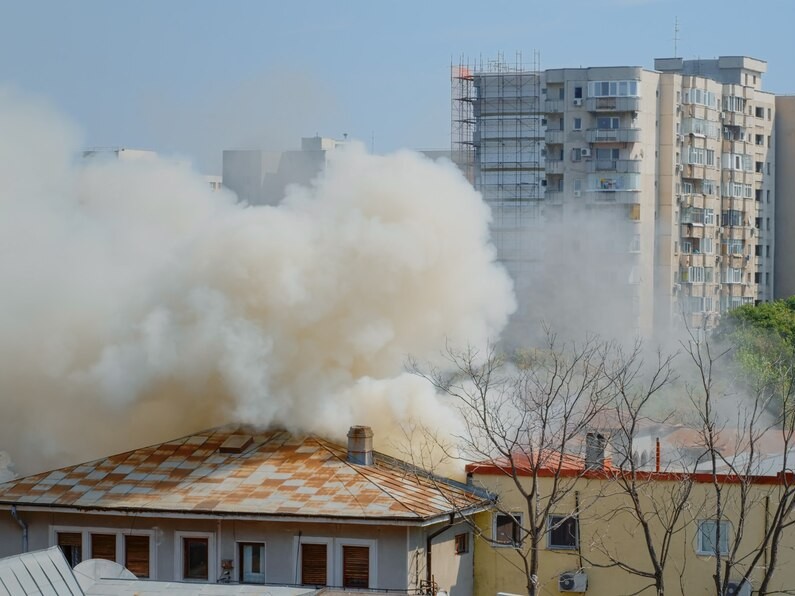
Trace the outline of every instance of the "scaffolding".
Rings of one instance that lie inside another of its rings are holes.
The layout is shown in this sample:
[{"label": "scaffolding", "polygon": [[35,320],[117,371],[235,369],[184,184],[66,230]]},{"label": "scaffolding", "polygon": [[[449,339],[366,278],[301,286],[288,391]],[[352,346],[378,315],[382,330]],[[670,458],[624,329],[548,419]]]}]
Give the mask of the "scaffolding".
[{"label": "scaffolding", "polygon": [[542,84],[538,53],[534,52],[533,68],[527,69],[523,66],[521,55],[517,53],[514,65],[509,64],[500,56],[495,60],[477,63],[461,62],[451,68],[451,96],[452,100],[451,145],[453,159],[489,203],[505,202],[534,205],[533,210],[538,210],[538,203],[543,197],[544,169],[544,128],[542,98]]}]

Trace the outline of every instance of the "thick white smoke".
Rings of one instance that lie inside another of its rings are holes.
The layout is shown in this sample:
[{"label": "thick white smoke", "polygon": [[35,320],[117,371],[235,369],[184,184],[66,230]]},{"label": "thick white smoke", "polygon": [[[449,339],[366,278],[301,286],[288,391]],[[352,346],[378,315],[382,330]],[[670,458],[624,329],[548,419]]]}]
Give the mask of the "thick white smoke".
[{"label": "thick white smoke", "polygon": [[407,355],[432,360],[447,340],[478,345],[497,337],[514,305],[511,282],[495,259],[488,235],[489,210],[451,163],[435,163],[409,152],[373,157],[356,145],[338,154],[311,188],[293,188],[278,208],[237,205],[232,194],[212,193],[202,178],[183,166],[165,161],[80,160],[76,130],[50,109],[7,90],[0,92],[0,297],[0,447],[8,449],[22,472],[108,453],[234,420],[279,425],[341,437],[353,423],[373,425],[377,433],[411,417],[445,423],[446,408],[419,379],[402,373]]}]

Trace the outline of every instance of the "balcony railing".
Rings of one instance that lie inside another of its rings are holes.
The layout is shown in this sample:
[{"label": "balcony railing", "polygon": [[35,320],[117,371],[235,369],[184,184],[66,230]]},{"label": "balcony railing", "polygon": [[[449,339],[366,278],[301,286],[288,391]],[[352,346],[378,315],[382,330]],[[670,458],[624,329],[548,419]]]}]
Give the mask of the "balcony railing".
[{"label": "balcony railing", "polygon": [[544,109],[546,113],[558,113],[564,111],[564,100],[559,99],[555,100],[553,99],[547,99],[544,103]]},{"label": "balcony railing", "polygon": [[564,169],[564,162],[561,160],[556,160],[546,159],[545,165],[546,173],[551,174],[562,174]]},{"label": "balcony railing", "polygon": [[594,159],[588,163],[588,172],[610,171],[620,173],[639,173],[641,166],[641,160],[614,160]]},{"label": "balcony railing", "polygon": [[637,190],[618,190],[616,191],[589,191],[587,196],[588,196],[589,201],[597,203],[610,203],[631,204],[640,203],[641,193]]},{"label": "balcony railing", "polygon": [[640,138],[640,129],[634,128],[616,128],[612,129],[590,129],[586,131],[586,141],[592,143],[610,143],[614,142],[629,143],[639,142]]},{"label": "balcony railing", "polygon": [[597,98],[588,98],[586,101],[586,110],[594,112],[616,112],[639,111],[640,105],[640,98],[636,97],[601,97]]},{"label": "balcony railing", "polygon": [[564,130],[551,130],[547,129],[545,133],[545,142],[548,144],[562,144],[564,141]]}]

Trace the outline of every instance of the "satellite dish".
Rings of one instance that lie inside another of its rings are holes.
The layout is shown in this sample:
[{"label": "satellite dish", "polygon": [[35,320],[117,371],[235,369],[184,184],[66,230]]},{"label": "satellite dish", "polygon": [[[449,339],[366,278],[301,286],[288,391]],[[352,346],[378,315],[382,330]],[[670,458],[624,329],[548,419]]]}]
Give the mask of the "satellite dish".
[{"label": "satellite dish", "polygon": [[101,579],[129,579],[134,580],[138,578],[122,565],[112,561],[104,559],[90,559],[80,563],[74,567],[73,572],[81,588],[85,591],[92,587]]}]

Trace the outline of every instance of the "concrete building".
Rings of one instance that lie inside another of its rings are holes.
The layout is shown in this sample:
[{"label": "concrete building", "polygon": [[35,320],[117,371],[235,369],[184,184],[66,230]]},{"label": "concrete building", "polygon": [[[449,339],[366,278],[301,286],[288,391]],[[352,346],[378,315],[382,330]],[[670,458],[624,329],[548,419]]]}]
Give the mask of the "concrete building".
[{"label": "concrete building", "polygon": [[316,136],[301,139],[301,149],[282,152],[262,150],[223,150],[222,176],[223,186],[235,192],[241,201],[254,205],[277,205],[281,200],[289,183],[307,185],[325,166],[329,154],[347,142]]},{"label": "concrete building", "polygon": [[[723,57],[713,60],[657,59],[654,71],[638,67],[599,67],[534,71],[491,65],[484,69],[453,67],[453,155],[493,209],[493,235],[500,257],[516,281],[520,320],[542,301],[554,301],[562,313],[584,314],[645,336],[683,322],[691,326],[714,326],[720,313],[742,304],[773,299],[775,243],[775,173],[774,96],[760,89],[767,63],[747,57]],[[583,296],[588,303],[600,302],[597,313],[583,307]],[[547,291],[539,297],[538,285]]]},{"label": "concrete building", "polygon": [[793,169],[795,165],[795,95],[776,96],[776,124],[775,128],[776,162],[780,165],[776,170],[776,188],[778,199],[775,203],[775,218],[779,232],[775,237],[776,270],[774,294],[777,300],[795,295],[795,173]]},{"label": "concrete building", "polygon": [[351,427],[347,447],[313,436],[296,436],[287,432],[234,425],[213,429],[133,451],[0,484],[0,557],[59,545],[73,567],[89,557],[116,561],[138,577],[152,580],[209,583],[281,584],[419,592],[434,584],[452,595],[472,596],[471,528],[455,516],[489,508],[492,496],[460,483],[431,474],[373,450],[373,433],[366,427]]}]

